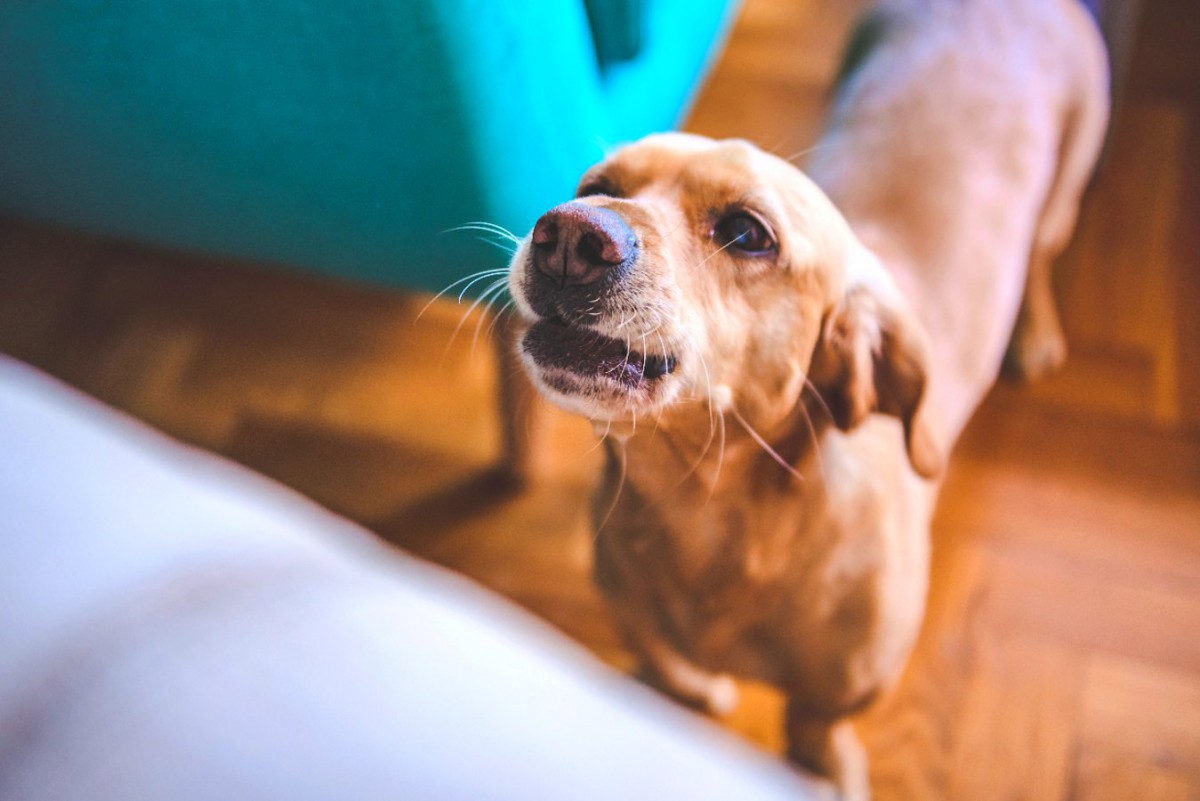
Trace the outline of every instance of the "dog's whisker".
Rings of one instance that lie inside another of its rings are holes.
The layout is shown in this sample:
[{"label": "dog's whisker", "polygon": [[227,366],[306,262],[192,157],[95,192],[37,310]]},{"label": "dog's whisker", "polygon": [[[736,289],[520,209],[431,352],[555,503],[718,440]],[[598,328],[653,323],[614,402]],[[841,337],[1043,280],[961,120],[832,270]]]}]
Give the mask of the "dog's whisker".
[{"label": "dog's whisker", "polygon": [[708,410],[710,421],[710,441],[714,432],[712,429],[717,413],[714,404],[712,379],[706,360],[699,349],[691,348],[691,351],[695,353],[698,359],[704,374],[705,380],[703,395],[707,402]]},{"label": "dog's whisker", "polygon": [[612,499],[606,512],[600,523],[596,526],[593,535],[593,544],[597,541],[600,535],[616,508],[624,487],[627,475],[627,456],[624,442],[620,440],[613,442],[613,451],[619,464],[619,473],[617,486]]},{"label": "dog's whisker", "polygon": [[816,151],[830,144],[828,141],[823,141],[795,153],[782,159],[784,161],[795,164],[797,159],[799,159]]},{"label": "dog's whisker", "polygon": [[631,345],[629,341],[625,341],[625,347],[626,351],[624,359],[622,365],[622,369],[629,366],[629,361],[633,353]]},{"label": "dog's whisker", "polygon": [[511,298],[503,304],[500,309],[495,311],[492,316],[493,318],[485,334],[491,339],[497,326],[502,317],[510,310],[514,308],[516,304],[515,300]]},{"label": "dog's whisker", "polygon": [[817,388],[806,375],[804,379],[805,385],[805,389],[811,390],[813,395],[821,406],[825,413],[831,418],[833,417],[832,412]]},{"label": "dog's whisker", "polygon": [[[717,418],[714,413],[711,389],[711,379],[706,361],[699,351],[695,350],[696,357],[705,375],[707,385],[704,393],[708,398],[708,404],[710,427],[709,434],[698,455],[683,474],[668,491],[667,494],[671,494],[681,486],[692,476],[696,473],[708,454],[716,437],[717,429]],[[723,459],[723,434],[722,437],[722,447],[719,454]],[[721,418],[722,430],[723,432],[723,418]]]},{"label": "dog's whisker", "polygon": [[585,453],[590,454],[603,445],[611,430],[612,423],[611,419],[606,421],[606,424],[604,433],[598,436],[592,447],[588,449]]},{"label": "dog's whisker", "polygon": [[507,228],[495,222],[486,220],[467,221],[457,227],[449,230],[456,230],[470,228],[476,228],[490,230],[497,232],[514,239],[519,238]]},{"label": "dog's whisker", "polygon": [[768,147],[760,144],[760,148],[773,155],[780,156],[781,158],[780,150],[787,142],[787,136],[778,139],[775,143]]},{"label": "dog's whisker", "polygon": [[489,275],[483,275],[479,276],[462,288],[458,295],[457,302],[461,303],[464,297],[473,285],[478,282],[484,280],[489,277],[493,277],[498,274],[502,275],[507,273],[507,270],[502,270],[497,273],[493,273]]},{"label": "dog's whisker", "polygon": [[803,481],[804,477],[799,472],[771,447],[761,435],[754,429],[749,424],[734,406],[730,405],[729,410],[732,415],[758,445],[777,463],[798,480]]},{"label": "dog's whisker", "polygon": [[[815,425],[805,405],[802,401],[799,405],[809,434],[816,457],[817,466],[823,480],[827,480],[823,464],[823,460]],[[833,416],[819,392],[806,376],[804,390],[811,390],[813,395],[829,417]]]},{"label": "dog's whisker", "polygon": [[493,246],[502,251],[509,257],[513,256],[516,252],[520,244],[513,244],[506,239],[501,238],[497,239],[491,237],[499,237],[497,233],[490,236],[481,236],[477,237],[478,240]]},{"label": "dog's whisker", "polygon": [[664,238],[668,239],[672,238],[677,231],[688,221],[682,220],[669,230]]},{"label": "dog's whisker", "polygon": [[693,269],[697,270],[713,258],[728,248],[740,241],[747,234],[741,234],[728,242],[707,256]]},{"label": "dog's whisker", "polygon": [[[499,317],[499,312],[493,311],[492,306],[497,299],[503,294],[504,288],[502,287],[496,291],[484,306],[479,320],[476,325],[472,341],[472,345],[471,352],[474,353],[476,347],[479,339],[483,322],[490,316],[491,322],[488,327],[489,337],[492,328]],[[515,303],[510,298],[502,307],[502,309],[509,307]]]},{"label": "dog's whisker", "polygon": [[668,350],[662,336],[658,332],[661,327],[661,323],[650,332],[654,334],[658,341],[660,349],[660,353],[665,356],[668,355]]},{"label": "dog's whisker", "polygon": [[[726,440],[726,424],[724,411],[715,409],[711,378],[705,365],[705,371],[707,384],[706,393],[709,399],[710,416],[715,414],[720,433],[717,462],[710,488],[708,498],[711,498],[718,484],[725,454]],[[710,442],[712,435],[710,433]]]},{"label": "dog's whisker", "polygon": [[490,290],[486,294],[481,296],[481,300],[486,298],[486,302],[481,307],[472,340],[471,352],[473,355],[476,349],[483,324],[488,318],[492,316],[492,306],[499,298],[503,293],[503,287]]},{"label": "dog's whisker", "polygon": [[520,245],[521,240],[503,228],[490,228],[484,227],[480,224],[468,224],[441,231],[442,234],[465,231],[472,231],[480,235],[475,238],[502,251],[510,257],[516,252]]},{"label": "dog's whisker", "polygon": [[522,239],[501,225],[492,222],[484,221],[473,221],[446,230],[442,232],[443,234],[461,231],[476,231],[494,234],[499,236],[515,245],[520,245]]},{"label": "dog's whisker", "polygon": [[[415,317],[414,324],[439,299],[458,286],[466,282],[470,282],[464,290],[463,294],[474,283],[480,280],[508,273],[508,268],[504,268],[492,268],[467,275],[451,283],[434,295],[422,308]],[[462,295],[458,299],[461,303]]]},{"label": "dog's whisker", "polygon": [[498,280],[489,285],[485,289],[481,294],[467,309],[460,318],[459,322],[450,337],[442,356],[443,361],[449,353],[450,349],[459,333],[469,317],[485,300],[489,294],[497,292],[503,289],[507,282],[507,277]]},{"label": "dog's whisker", "polygon": [[714,476],[709,493],[710,500],[715,491],[719,481],[722,466],[725,453],[726,439],[726,426],[725,417],[722,413],[718,419],[719,423],[720,435],[717,464],[714,472]]},{"label": "dog's whisker", "polygon": [[811,418],[806,408],[801,404],[801,413],[810,439],[817,464],[818,471],[823,480],[828,480],[824,470],[822,454],[815,427]]},{"label": "dog's whisker", "polygon": [[651,441],[653,441],[657,435],[661,422],[662,415],[665,409],[661,407],[655,411],[655,423],[650,436]]},{"label": "dog's whisker", "polygon": [[[640,336],[645,347],[646,340],[650,335],[655,334],[661,329],[664,321],[660,320],[658,323],[648,330],[640,334]],[[663,353],[665,356],[665,347]],[[660,341],[661,344],[661,337],[659,337]]]}]

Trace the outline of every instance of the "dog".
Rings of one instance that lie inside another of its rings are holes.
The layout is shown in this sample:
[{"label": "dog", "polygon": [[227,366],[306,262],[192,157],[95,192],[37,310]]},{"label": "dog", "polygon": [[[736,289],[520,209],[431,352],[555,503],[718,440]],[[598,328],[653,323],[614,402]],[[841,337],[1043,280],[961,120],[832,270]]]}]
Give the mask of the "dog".
[{"label": "dog", "polygon": [[1050,289],[1050,265],[1072,234],[1081,196],[1103,145],[1108,115],[1107,58],[1095,23],[1078,0],[887,0],[870,12],[850,42],[826,133],[812,151],[804,172],[744,141],[662,133],[623,147],[583,175],[576,198],[543,215],[513,255],[508,282],[520,316],[517,354],[539,392],[559,406],[593,421],[605,444],[606,466],[593,504],[595,575],[647,680],[690,706],[721,714],[737,704],[736,676],[768,682],[785,693],[788,757],[834,782],[845,799],[870,796],[866,756],[848,720],[897,679],[923,620],[928,579],[930,521],[943,464],[958,435],[1005,363],[1032,378],[1058,367],[1066,352]]}]

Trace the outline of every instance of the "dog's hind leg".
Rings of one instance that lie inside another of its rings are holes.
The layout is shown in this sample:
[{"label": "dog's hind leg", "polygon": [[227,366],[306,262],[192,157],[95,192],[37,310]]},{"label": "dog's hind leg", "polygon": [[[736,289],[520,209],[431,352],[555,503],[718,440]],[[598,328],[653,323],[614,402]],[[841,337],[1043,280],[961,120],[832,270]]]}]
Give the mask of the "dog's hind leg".
[{"label": "dog's hind leg", "polygon": [[1092,58],[1075,98],[1075,105],[1067,112],[1056,170],[1038,221],[1033,241],[1023,299],[1005,360],[1006,373],[1025,380],[1035,380],[1058,370],[1066,359],[1067,347],[1052,289],[1052,264],[1067,246],[1075,229],[1081,198],[1094,168],[1104,141],[1108,118],[1107,73],[1103,53],[1100,49]]},{"label": "dog's hind leg", "polygon": [[786,712],[787,754],[789,759],[800,767],[829,780],[837,787],[842,801],[870,801],[870,787],[867,755],[849,720],[844,718],[832,719],[813,716],[810,710],[790,701]]},{"label": "dog's hind leg", "polygon": [[1044,249],[1032,255],[1022,303],[1006,356],[1006,371],[1014,377],[1030,381],[1042,378],[1058,370],[1066,360],[1067,347],[1051,285],[1051,267],[1054,256]]}]

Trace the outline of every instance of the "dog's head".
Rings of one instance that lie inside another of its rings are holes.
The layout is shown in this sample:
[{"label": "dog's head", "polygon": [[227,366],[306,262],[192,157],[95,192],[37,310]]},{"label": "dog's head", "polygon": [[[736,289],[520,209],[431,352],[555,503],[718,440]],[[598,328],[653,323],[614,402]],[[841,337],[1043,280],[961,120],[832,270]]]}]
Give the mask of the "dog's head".
[{"label": "dog's head", "polygon": [[887,272],[858,240],[828,198],[800,170],[742,141],[712,141],[692,135],[664,133],[625,147],[584,174],[576,199],[546,213],[514,253],[509,287],[527,327],[519,344],[522,361],[540,390],[556,404],[595,420],[615,421],[650,415],[665,421],[731,405],[756,430],[768,435],[795,418],[806,386],[820,393],[836,425],[848,430],[874,410],[896,415],[904,422],[910,458],[920,474],[937,471],[937,454],[919,421],[926,380],[926,348],[923,334]]}]

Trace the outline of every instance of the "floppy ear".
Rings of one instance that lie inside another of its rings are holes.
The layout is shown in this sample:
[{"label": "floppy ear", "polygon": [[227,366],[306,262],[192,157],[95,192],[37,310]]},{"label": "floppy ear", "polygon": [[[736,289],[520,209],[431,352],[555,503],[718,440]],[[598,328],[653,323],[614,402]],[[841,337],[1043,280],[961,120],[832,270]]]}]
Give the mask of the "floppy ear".
[{"label": "floppy ear", "polygon": [[908,457],[916,473],[930,479],[942,470],[942,452],[922,416],[928,372],[928,349],[925,334],[919,322],[905,306],[897,289],[876,260],[867,276],[857,269],[840,303],[827,313],[808,376],[824,399],[836,425],[846,431],[861,423],[872,411],[897,416],[903,423]]}]

